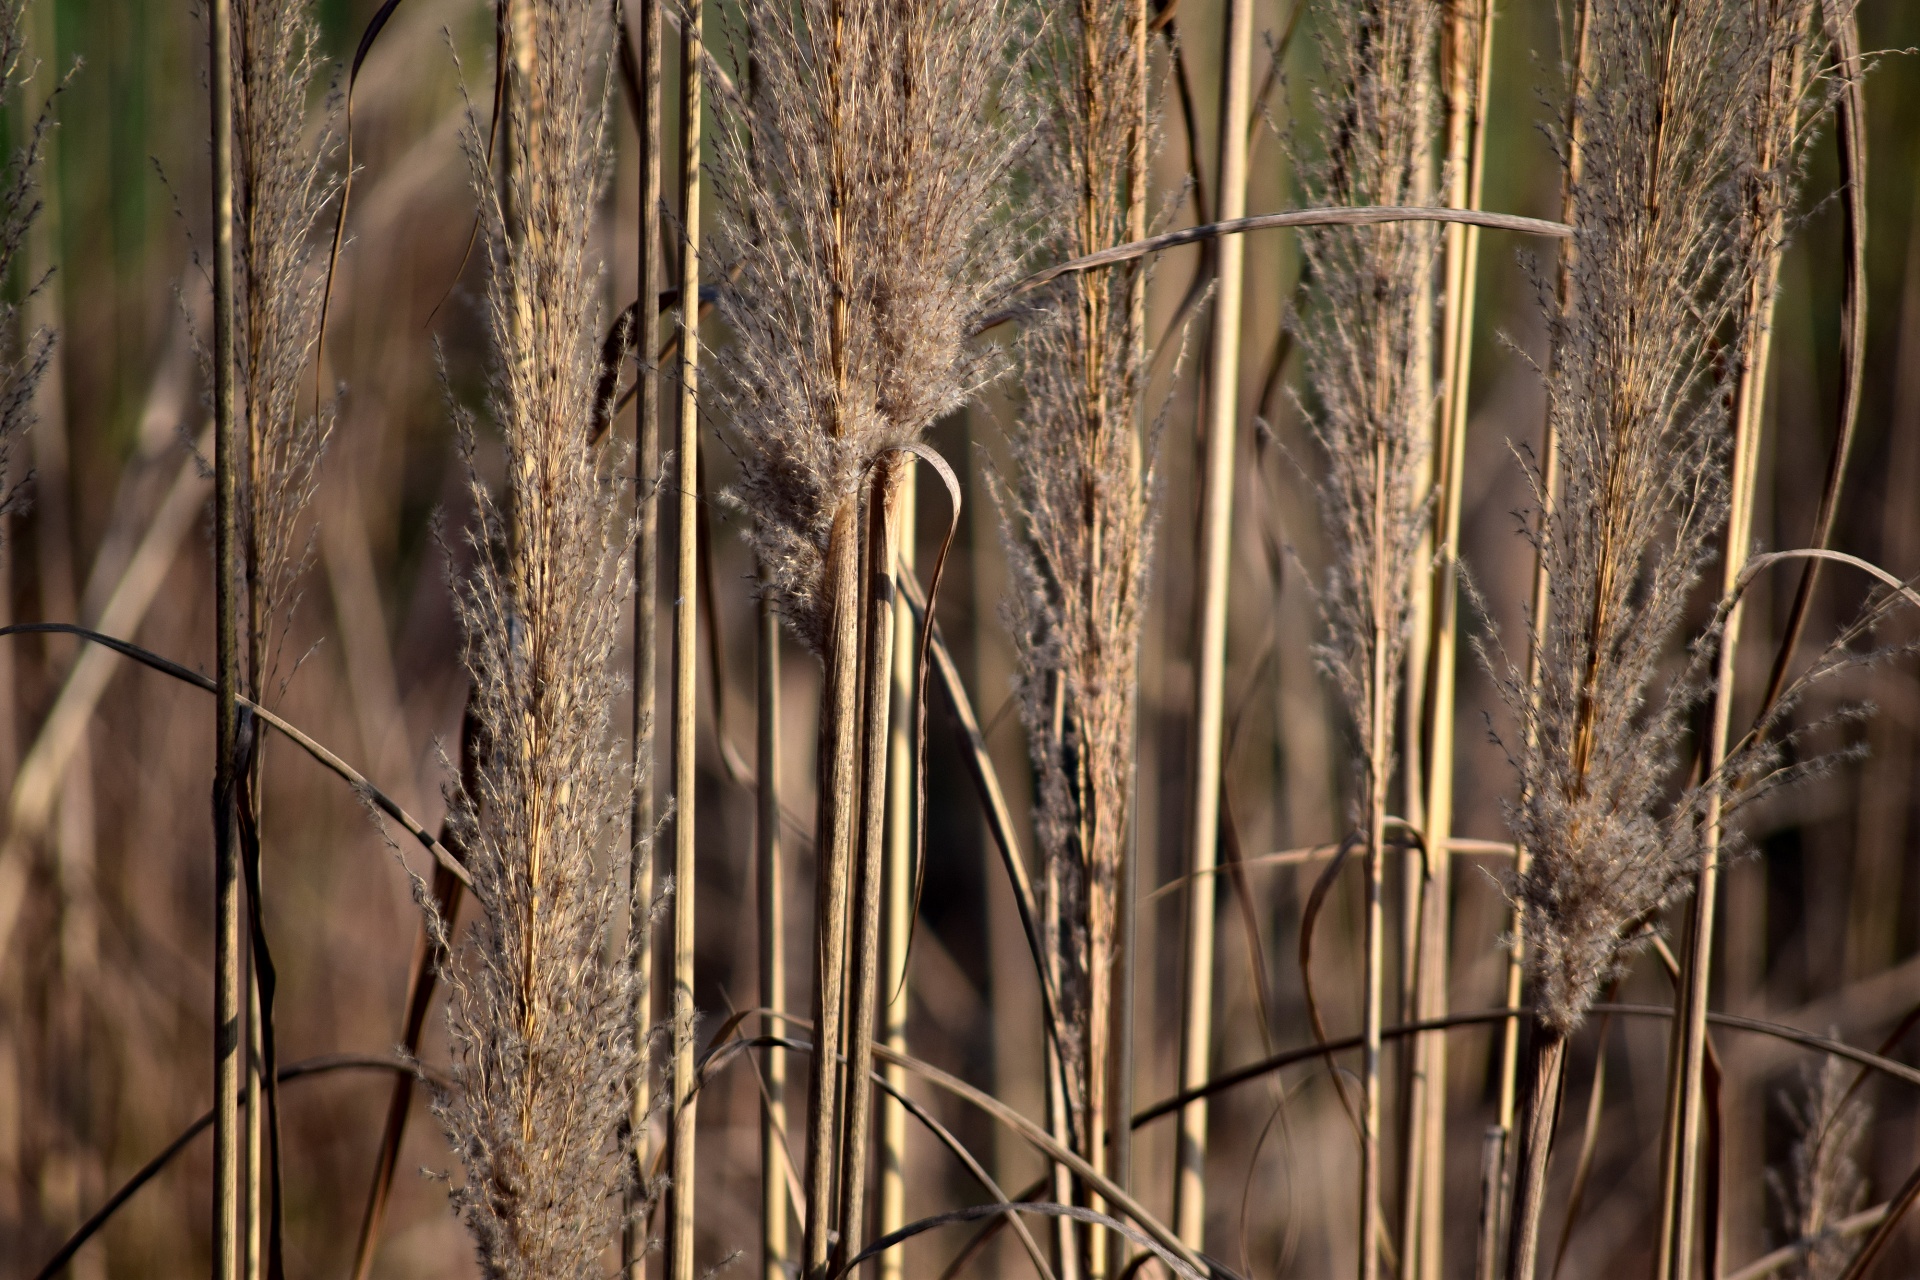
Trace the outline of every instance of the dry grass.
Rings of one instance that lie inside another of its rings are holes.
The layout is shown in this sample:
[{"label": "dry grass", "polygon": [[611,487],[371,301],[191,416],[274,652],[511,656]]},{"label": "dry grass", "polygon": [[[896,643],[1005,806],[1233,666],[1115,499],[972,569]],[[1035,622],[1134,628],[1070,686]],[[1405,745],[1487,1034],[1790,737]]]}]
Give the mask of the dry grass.
[{"label": "dry grass", "polygon": [[[1473,0],[1346,0],[1305,6],[841,0],[635,7],[625,72],[599,0],[373,5],[312,10],[232,0],[233,95],[195,74],[204,28],[133,5],[69,6],[11,46],[23,10],[0,0],[19,154],[0,186],[8,348],[0,364],[0,448],[40,413],[35,507],[1,475],[0,618],[90,622],[179,661],[118,679],[122,648],[69,666],[70,632],[0,659],[0,780],[13,788],[0,892],[0,1251],[36,1262],[203,1113],[220,1145],[185,1144],[67,1261],[83,1280],[126,1274],[345,1270],[369,1166],[452,1169],[441,1181],[396,1175],[354,1264],[368,1275],[698,1275],[760,1245],[763,1274],[826,1280],[897,1226],[883,1275],[1121,1277],[1146,1247],[1182,1276],[1540,1274],[1543,1235],[1558,1274],[1881,1276],[1910,1263],[1914,877],[1898,856],[1912,815],[1911,682],[1854,661],[1907,596],[1854,575],[1876,555],[1898,582],[1909,537],[1920,241],[1898,230],[1911,172],[1881,139],[1911,112],[1903,61],[1848,83],[1850,5],[1803,0],[1624,0],[1498,9]],[[207,686],[260,697],[440,856],[463,855],[475,902],[440,897],[449,1016],[429,1016],[434,961],[406,875],[347,787],[282,750],[219,763],[243,788],[218,897],[206,860]],[[917,794],[915,624],[907,445],[949,449],[962,405],[981,455],[938,616],[927,769]],[[232,110],[232,359],[197,365],[169,291],[205,313],[206,88]],[[314,224],[340,178],[324,50],[354,55],[356,181],[320,356]],[[652,668],[662,606],[673,621],[673,874],[653,881]],[[231,572],[206,573],[205,478],[176,436],[216,440]],[[393,1124],[395,1039],[433,1082],[441,1127]],[[463,107],[449,45],[505,92],[497,134]],[[79,52],[61,148],[44,147],[33,109]],[[1896,343],[1883,300],[1887,226],[1911,242]],[[1821,1051],[1866,1069],[1809,1073],[1806,1100],[1774,1104],[1792,1056]],[[124,160],[152,151],[183,181],[147,212]],[[1558,10],[1581,85],[1534,90]],[[1457,665],[1485,617],[1538,652]],[[1915,16],[1868,6],[1863,47],[1913,44]],[[1798,545],[1849,552],[1787,607]],[[1878,701],[1872,767],[1853,769],[1854,697]],[[725,738],[746,698],[764,726],[751,770]],[[1541,219],[1565,183],[1565,276]],[[1478,1139],[1520,1094],[1519,1148]],[[650,72],[679,26],[693,74]],[[1500,1032],[1525,1027],[1524,1080],[1501,1061]],[[613,392],[641,387],[630,452]],[[608,317],[639,320],[636,376]],[[779,665],[782,626],[822,664]],[[695,164],[659,182],[676,129]],[[1257,470],[1237,474],[1257,390]],[[672,1007],[670,1071],[647,1023]],[[49,371],[40,320],[73,336]],[[27,241],[38,154],[50,197]],[[709,310],[694,344],[661,319]]]}]

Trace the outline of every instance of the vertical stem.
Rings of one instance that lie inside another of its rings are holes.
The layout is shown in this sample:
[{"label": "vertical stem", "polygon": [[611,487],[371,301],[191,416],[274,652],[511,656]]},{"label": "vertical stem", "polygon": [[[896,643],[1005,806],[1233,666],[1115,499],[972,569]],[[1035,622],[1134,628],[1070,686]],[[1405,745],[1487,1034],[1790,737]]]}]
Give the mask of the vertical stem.
[{"label": "vertical stem", "polygon": [[[1458,559],[1480,228],[1449,223],[1446,236],[1446,284],[1443,304],[1441,436],[1436,450],[1440,467],[1434,630],[1430,655],[1429,716],[1426,728],[1425,829],[1432,872],[1421,929],[1414,1017],[1435,1018],[1446,1013],[1451,859],[1447,845],[1452,833],[1459,610]],[[1458,208],[1479,209],[1483,182],[1486,108],[1490,77],[1494,12],[1491,0],[1454,0],[1448,26],[1451,61],[1448,89],[1448,205]],[[1420,1127],[1418,1168],[1410,1172],[1408,1218],[1418,1229],[1404,1233],[1403,1251],[1417,1280],[1439,1280],[1445,1225],[1446,1037],[1425,1035],[1416,1041],[1415,1093],[1410,1099],[1409,1124]]]},{"label": "vertical stem", "polygon": [[[805,1278],[819,1280],[826,1274],[836,1202],[833,1192],[838,1165],[837,1108],[842,1068],[833,1050],[842,1040],[848,897],[856,822],[859,739],[861,600],[859,501],[850,493],[834,512],[823,570],[823,604],[826,615],[818,744],[816,756],[816,942],[812,1004],[815,1039],[808,1116],[807,1218],[803,1242]],[[847,195],[845,46],[847,24],[844,0],[831,0],[824,93],[832,217],[827,266],[834,292],[829,338],[834,393],[830,408],[830,435],[842,436],[848,378],[849,265],[846,243]]]},{"label": "vertical stem", "polygon": [[214,1106],[215,1187],[212,1201],[215,1280],[231,1280],[239,1270],[238,1204],[240,1171],[238,1095],[242,1068],[239,869],[234,807],[236,715],[239,672],[235,587],[236,522],[234,344],[232,86],[230,0],[209,0],[209,87],[213,161],[212,176],[214,282],[215,566],[217,669],[216,748],[213,812],[216,907],[215,939]]},{"label": "vertical stem", "polygon": [[[881,1011],[883,1044],[895,1053],[905,1054],[909,1004],[907,983],[908,941],[912,926],[915,793],[913,729],[915,716],[914,619],[904,597],[896,602],[891,663],[893,711],[888,761],[888,781],[882,978],[886,998]],[[881,1099],[879,1234],[885,1235],[905,1224],[906,1110],[891,1094]],[[900,573],[913,572],[917,485],[910,467],[900,481],[897,560]],[[879,1258],[880,1280],[903,1280],[904,1250],[895,1247]],[[881,1068],[891,1089],[906,1088],[906,1070],[891,1060]]]},{"label": "vertical stem", "polygon": [[807,1220],[804,1231],[805,1277],[817,1280],[826,1273],[833,1227],[839,1064],[831,1050],[841,1039],[849,879],[853,851],[859,740],[859,541],[857,500],[850,495],[837,511],[829,537],[823,594],[827,618],[817,766],[816,944],[812,1014],[818,1051],[813,1055],[808,1117]]},{"label": "vertical stem", "polygon": [[632,967],[632,1032],[635,1050],[627,1126],[631,1160],[620,1253],[626,1280],[645,1280],[647,1255],[644,1215],[651,1086],[650,1042],[654,983],[651,915],[654,877],[655,779],[655,723],[657,711],[657,609],[659,566],[660,412],[656,363],[660,347],[659,316],[662,107],[661,0],[639,0],[643,118],[640,122],[637,344],[640,358],[635,412],[636,524],[634,549],[634,666],[631,690],[633,795],[629,830],[629,962]]},{"label": "vertical stem", "polygon": [[[1218,288],[1209,362],[1203,473],[1196,659],[1194,788],[1191,802],[1190,863],[1179,1081],[1182,1090],[1196,1087],[1208,1077],[1211,1034],[1216,847],[1218,834],[1229,557],[1237,421],[1244,238],[1235,236],[1217,242]],[[1219,218],[1244,216],[1247,180],[1245,119],[1249,108],[1253,16],[1251,0],[1229,0],[1225,37],[1220,136]],[[1204,1242],[1207,1103],[1203,1100],[1186,1105],[1179,1114],[1174,1195],[1174,1230],[1183,1243],[1198,1250]]]},{"label": "vertical stem", "polygon": [[1536,1025],[1531,1050],[1529,1093],[1516,1155],[1515,1192],[1508,1246],[1507,1280],[1533,1280],[1539,1244],[1539,1222],[1545,1194],[1548,1159],[1557,1118],[1559,1089],[1565,1061],[1566,1037],[1560,1032]]},{"label": "vertical stem", "polygon": [[1373,459],[1374,481],[1372,518],[1370,722],[1368,729],[1368,838],[1364,938],[1362,1060],[1361,1175],[1359,1274],[1362,1280],[1377,1280],[1383,1231],[1380,1156],[1382,1014],[1384,990],[1384,836],[1392,709],[1385,695],[1388,685],[1387,655],[1389,626],[1388,539],[1387,512],[1388,445],[1384,432],[1377,432]]},{"label": "vertical stem", "polygon": [[263,1210],[261,1201],[263,1140],[261,1066],[263,1054],[259,984],[249,949],[241,955],[244,1018],[245,1066],[243,1081],[242,1181],[240,1210],[241,1234],[241,1274],[244,1280],[258,1280],[260,1273]]},{"label": "vertical stem", "polygon": [[681,256],[678,437],[676,455],[678,525],[673,667],[674,717],[672,731],[675,856],[674,860],[672,1017],[673,1037],[667,1273],[670,1280],[693,1280],[695,1065],[694,1024],[696,758],[695,754],[696,642],[699,430],[697,384],[701,190],[702,0],[688,0],[682,22],[681,111],[681,209],[683,248]]},{"label": "vertical stem", "polygon": [[[757,859],[760,1004],[768,1010],[785,1009],[785,932],[780,833],[780,690],[779,619],[771,599],[759,602],[757,681]],[[789,1242],[787,1201],[781,1147],[786,1124],[786,1063],[784,1055],[774,1051],[763,1058],[764,1093],[761,1123],[762,1213],[762,1280],[786,1280]],[[766,1017],[761,1021],[766,1034],[785,1034],[786,1028],[778,1018]]]},{"label": "vertical stem", "polygon": [[861,660],[864,680],[861,779],[861,822],[848,984],[846,1039],[845,1119],[840,1158],[840,1233],[836,1269],[842,1268],[864,1245],[872,1101],[870,1073],[878,997],[881,889],[886,850],[887,751],[889,742],[894,620],[897,603],[892,561],[898,528],[898,487],[907,467],[898,454],[888,453],[874,460],[867,501],[866,590],[861,594],[867,625]]}]

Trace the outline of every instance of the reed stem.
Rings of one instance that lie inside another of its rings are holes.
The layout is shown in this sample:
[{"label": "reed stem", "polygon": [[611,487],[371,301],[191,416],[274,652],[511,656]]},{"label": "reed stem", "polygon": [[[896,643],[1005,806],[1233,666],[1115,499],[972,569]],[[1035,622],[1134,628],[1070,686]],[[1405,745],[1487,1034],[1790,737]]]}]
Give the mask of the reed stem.
[{"label": "reed stem", "polygon": [[[820,1046],[841,1043],[847,935],[847,916],[857,798],[860,631],[859,624],[858,497],[849,494],[836,512],[828,542],[822,592],[826,630],[819,730],[816,836],[816,950],[811,1014]],[[825,1275],[829,1260],[835,1203],[840,1064],[824,1052],[814,1055],[809,1097],[807,1159],[807,1219],[803,1235],[806,1278],[816,1280]]]},{"label": "reed stem", "polygon": [[667,1270],[668,1280],[693,1280],[695,1136],[695,924],[697,772],[695,732],[696,724],[699,495],[697,489],[699,447],[698,362],[698,305],[700,266],[702,63],[703,0],[687,0],[681,25],[681,218],[679,392],[676,474],[678,478],[673,719],[674,864],[672,1018],[673,1046]]},{"label": "reed stem", "polygon": [[[1582,94],[1586,91],[1591,52],[1589,0],[1580,0],[1575,11],[1575,64],[1563,121],[1569,151],[1563,176],[1561,219],[1570,223],[1584,162]],[[1552,587],[1547,549],[1543,541],[1536,549],[1533,568],[1527,676],[1528,695],[1537,701],[1542,680]],[[1507,1156],[1512,1154],[1517,1094],[1521,1021],[1517,1016],[1503,1022],[1497,1088],[1497,1124]],[[1539,529],[1546,530],[1554,518],[1560,489],[1559,434],[1551,405],[1544,416],[1539,468],[1542,484]],[[1524,969],[1524,912],[1517,902],[1509,918],[1510,943],[1507,950],[1504,1001],[1508,1008],[1519,1007]],[[1572,246],[1569,240],[1559,248],[1555,306],[1564,320],[1572,304]],[[1500,1181],[1501,1203],[1494,1205],[1493,1239],[1504,1238],[1502,1227],[1511,1182],[1504,1173]],[[1523,846],[1516,848],[1514,876],[1518,879],[1527,873],[1529,851]],[[1529,750],[1537,732],[1529,723]]]},{"label": "reed stem", "polygon": [[[881,1038],[886,1048],[901,1055],[907,1053],[908,983],[908,944],[913,926],[915,786],[913,733],[916,693],[913,614],[903,595],[896,603],[892,651],[892,724],[888,754],[887,828],[881,980],[885,985]],[[881,1099],[879,1216],[876,1233],[885,1236],[905,1225],[906,1155],[906,1110],[891,1091]],[[900,482],[896,563],[901,575],[913,572],[917,489],[914,473],[910,468]],[[904,1252],[896,1247],[879,1258],[880,1280],[903,1280]],[[881,1070],[889,1090],[904,1090],[908,1084],[905,1068],[888,1061]]]},{"label": "reed stem", "polygon": [[899,488],[908,468],[902,454],[887,453],[874,460],[867,498],[866,588],[861,595],[866,627],[862,647],[861,822],[846,1005],[846,1048],[845,1120],[840,1155],[840,1236],[836,1257],[836,1271],[863,1249],[865,1236],[872,1111],[871,1069],[878,998],[882,882],[887,853],[886,804],[889,781],[887,761],[891,733],[890,696],[894,665],[894,618],[898,606],[893,557],[899,530]]},{"label": "reed stem", "polygon": [[[1453,222],[1446,232],[1446,280],[1443,298],[1441,431],[1435,452],[1440,464],[1433,632],[1429,660],[1424,829],[1430,852],[1416,966],[1413,1016],[1421,1020],[1445,1015],[1448,1005],[1451,857],[1443,851],[1452,834],[1459,634],[1459,550],[1480,227]],[[1408,1123],[1418,1131],[1417,1158],[1409,1172],[1402,1250],[1417,1280],[1440,1280],[1444,1240],[1447,1053],[1445,1037],[1423,1037],[1416,1041]],[[1487,101],[1491,72],[1494,9],[1489,0],[1455,0],[1448,21],[1448,206],[1478,210],[1483,188]]]},{"label": "reed stem", "polygon": [[[1230,236],[1217,245],[1218,281],[1207,377],[1195,653],[1195,756],[1189,855],[1192,883],[1188,896],[1179,1076],[1182,1091],[1200,1085],[1208,1076],[1212,1030],[1215,884],[1223,739],[1223,701],[1235,453],[1238,436],[1239,364],[1243,291],[1244,241]],[[1218,212],[1222,221],[1243,217],[1248,179],[1246,132],[1238,124],[1246,118],[1250,93],[1253,13],[1251,0],[1229,0],[1223,52]],[[1207,1103],[1201,1099],[1181,1109],[1178,1127],[1173,1215],[1175,1235],[1192,1250],[1204,1247]]]},{"label": "reed stem", "polygon": [[[1663,1275],[1685,1280],[1692,1274],[1696,1234],[1707,1011],[1723,833],[1724,796],[1712,787],[1706,805],[1700,867],[1696,875],[1676,1028],[1677,1047],[1671,1056],[1667,1122],[1663,1134],[1661,1181]],[[1772,325],[1784,240],[1784,205],[1750,210],[1766,258],[1748,284],[1743,318],[1749,355],[1740,371],[1733,410],[1732,470],[1723,557],[1722,593],[1733,594],[1749,559],[1765,395],[1772,350]],[[1739,596],[1723,621],[1716,660],[1711,727],[1700,760],[1701,777],[1712,780],[1725,761],[1729,740],[1740,628],[1744,615],[1744,596]],[[1789,79],[1784,98],[1768,83],[1769,102],[1790,102],[1785,138],[1791,139],[1797,130],[1805,62],[1796,49],[1789,68],[1771,67],[1769,77]],[[1759,169],[1768,173],[1785,158],[1772,154],[1773,136],[1763,134]]]},{"label": "reed stem", "polygon": [[1559,1095],[1567,1042],[1564,1034],[1536,1023],[1530,1048],[1528,1094],[1516,1154],[1514,1199],[1508,1243],[1507,1280],[1534,1280],[1549,1157],[1558,1113]]},{"label": "reed stem", "polygon": [[[756,850],[758,882],[759,982],[761,1007],[777,1013],[785,1008],[785,914],[780,832],[780,622],[772,601],[763,598],[758,604],[757,697],[758,712],[756,766],[757,796]],[[788,1200],[783,1168],[786,1121],[786,1058],[778,1052],[764,1056],[761,1143],[762,1280],[788,1280]],[[778,1035],[787,1031],[777,1017],[762,1017],[763,1034]]]},{"label": "reed stem", "polygon": [[215,1280],[231,1280],[239,1274],[241,1243],[238,1218],[241,1168],[239,1098],[242,1068],[239,861],[235,806],[236,780],[237,697],[240,675],[237,624],[234,283],[233,270],[234,198],[230,0],[211,0],[208,5],[213,227],[213,367],[216,642],[217,654],[216,735],[213,804],[215,904],[214,1139],[213,1251]]}]

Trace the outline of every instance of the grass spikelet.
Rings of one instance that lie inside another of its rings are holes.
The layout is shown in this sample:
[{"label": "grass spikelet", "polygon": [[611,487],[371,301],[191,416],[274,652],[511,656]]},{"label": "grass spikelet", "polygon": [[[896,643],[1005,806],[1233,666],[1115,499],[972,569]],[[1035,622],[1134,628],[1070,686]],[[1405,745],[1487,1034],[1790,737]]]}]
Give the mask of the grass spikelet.
[{"label": "grass spikelet", "polygon": [[488,1276],[541,1278],[593,1274],[612,1231],[628,1167],[615,1141],[626,1109],[631,1054],[627,967],[603,945],[621,901],[607,852],[624,835],[632,771],[610,735],[609,714],[616,690],[610,666],[623,587],[613,482],[586,441],[596,384],[596,275],[587,253],[603,148],[602,7],[587,0],[539,0],[512,26],[509,153],[504,198],[495,195],[478,137],[469,137],[491,271],[485,308],[496,359],[489,406],[506,448],[506,493],[498,501],[475,479],[477,566],[460,599],[484,750],[475,788],[454,798],[479,913],[450,973],[454,1080],[436,1108],[466,1174],[453,1194]]},{"label": "grass spikelet", "polygon": [[314,495],[318,465],[332,426],[329,412],[303,413],[301,390],[318,335],[323,280],[314,267],[313,230],[339,185],[328,169],[335,147],[329,130],[315,143],[307,126],[309,92],[323,64],[319,28],[303,5],[265,0],[237,0],[233,7],[236,212],[235,233],[237,385],[243,390],[246,446],[241,513],[249,620],[249,686],[256,700],[264,693],[299,578],[311,557],[299,524]]},{"label": "grass spikelet", "polygon": [[1846,1270],[1854,1248],[1845,1240],[1828,1234],[1835,1225],[1861,1207],[1868,1187],[1856,1157],[1872,1116],[1866,1102],[1850,1096],[1849,1073],[1836,1058],[1823,1058],[1818,1067],[1804,1071],[1800,1089],[1783,1100],[1796,1136],[1784,1169],[1769,1170],[1767,1181],[1781,1212],[1783,1232],[1789,1241],[1811,1242],[1807,1254],[1782,1273],[1797,1280],[1833,1280]]}]

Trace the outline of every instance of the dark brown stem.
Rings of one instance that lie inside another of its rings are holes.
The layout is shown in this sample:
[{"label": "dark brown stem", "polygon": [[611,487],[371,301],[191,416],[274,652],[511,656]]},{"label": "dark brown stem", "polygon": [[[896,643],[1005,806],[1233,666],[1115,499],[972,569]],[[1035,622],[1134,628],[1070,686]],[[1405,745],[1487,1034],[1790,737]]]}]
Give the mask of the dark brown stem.
[{"label": "dark brown stem", "polygon": [[1514,1189],[1508,1240],[1507,1280],[1534,1280],[1549,1157],[1558,1112],[1560,1085],[1564,1069],[1567,1040],[1563,1033],[1536,1025],[1529,1053],[1529,1079],[1516,1134],[1518,1144],[1515,1158]]}]

